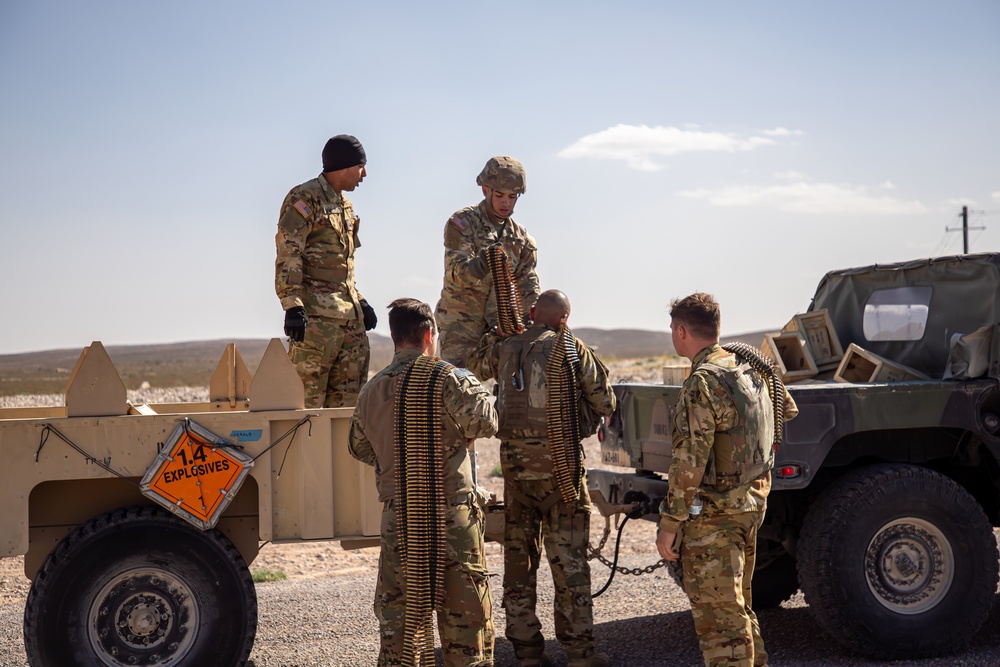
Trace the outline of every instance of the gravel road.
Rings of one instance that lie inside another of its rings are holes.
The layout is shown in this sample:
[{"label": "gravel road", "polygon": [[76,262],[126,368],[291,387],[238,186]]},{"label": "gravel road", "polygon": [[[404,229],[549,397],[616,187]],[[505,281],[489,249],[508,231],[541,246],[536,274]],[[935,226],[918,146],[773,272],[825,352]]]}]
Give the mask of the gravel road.
[{"label": "gravel road", "polygon": [[[378,650],[377,626],[371,610],[378,550],[344,552],[333,542],[298,545],[267,545],[250,568],[283,570],[290,580],[257,585],[261,617],[250,667],[302,667],[374,665]],[[628,667],[701,665],[701,660],[691,620],[687,598],[663,569],[639,577],[618,575],[609,590],[595,601],[596,631],[600,648],[611,656],[612,664]],[[799,594],[777,609],[761,611],[759,616],[773,665],[823,667],[877,664],[850,654],[823,633]],[[0,559],[0,667],[26,667],[22,631],[24,603],[28,588],[20,558]],[[897,667],[1000,666],[1000,599],[973,643],[964,653],[946,658],[886,663]],[[652,547],[653,524],[646,522],[627,525],[620,564],[628,568],[643,567],[659,560]],[[505,619],[500,603],[503,557],[499,545],[489,544],[488,557],[493,572],[494,620],[501,636],[496,643],[497,667],[516,666],[509,642],[502,638]],[[545,634],[550,640],[547,649],[558,667],[565,665],[565,655],[553,637],[551,580],[544,565],[539,575],[539,608]],[[130,401],[151,403],[207,400],[207,389],[187,387],[129,393]],[[0,397],[0,406],[61,404],[62,396]],[[487,442],[480,452],[480,469],[485,472],[496,464],[496,447]],[[598,564],[594,565],[593,589],[603,586],[609,570]],[[659,367],[640,368],[636,365],[628,371],[641,374],[634,379],[649,380]],[[585,443],[589,462],[598,461],[595,441]],[[502,487],[499,480],[487,478],[484,483],[496,493]],[[595,516],[595,532],[604,526],[602,520]]]},{"label": "gravel road", "polygon": [[[374,665],[378,649],[377,627],[370,607],[375,584],[374,556],[369,553],[359,565],[314,578],[303,577],[281,582],[257,584],[261,620],[250,664],[254,667],[302,667]],[[595,601],[596,631],[600,647],[610,655],[613,664],[631,667],[701,664],[687,599],[663,569],[639,577],[618,575],[609,590]],[[779,609],[761,611],[759,615],[773,666],[853,666],[874,664],[851,654],[823,634],[799,594]],[[16,559],[8,559],[0,578],[4,593],[0,599],[0,667],[25,667],[21,632],[26,580],[9,566]],[[974,642],[965,653],[947,658],[887,663],[895,667],[1000,666],[1000,600]],[[552,582],[543,566],[539,579],[539,607],[543,620],[543,632],[550,639],[547,650],[558,666],[565,665],[565,655],[553,637],[551,610]],[[504,616],[499,600],[502,557],[497,546],[490,553],[491,567],[500,573],[494,580],[494,620],[502,635]],[[496,647],[497,667],[516,666],[508,641],[499,637]],[[656,561],[654,554],[624,556],[621,564],[627,567],[642,567]],[[595,589],[603,583],[608,571],[598,564],[594,576]]]}]

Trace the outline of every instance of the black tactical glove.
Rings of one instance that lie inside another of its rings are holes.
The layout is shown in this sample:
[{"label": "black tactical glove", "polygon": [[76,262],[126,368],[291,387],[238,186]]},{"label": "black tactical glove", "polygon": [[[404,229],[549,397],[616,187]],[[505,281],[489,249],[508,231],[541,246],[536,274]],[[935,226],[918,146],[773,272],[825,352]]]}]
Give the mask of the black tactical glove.
[{"label": "black tactical glove", "polygon": [[284,332],[293,342],[302,342],[304,339],[307,321],[307,317],[303,307],[293,307],[285,311]]},{"label": "black tactical glove", "polygon": [[369,304],[366,299],[361,299],[360,304],[363,314],[363,319],[366,332],[369,331],[376,327],[378,319],[374,309]]}]

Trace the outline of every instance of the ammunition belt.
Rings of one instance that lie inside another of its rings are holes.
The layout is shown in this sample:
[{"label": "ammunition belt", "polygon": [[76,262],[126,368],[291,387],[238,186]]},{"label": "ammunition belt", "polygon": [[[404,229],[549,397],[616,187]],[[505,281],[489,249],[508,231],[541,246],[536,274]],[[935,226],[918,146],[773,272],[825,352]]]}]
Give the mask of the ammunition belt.
[{"label": "ammunition belt", "polygon": [[579,500],[581,479],[581,433],[577,389],[577,380],[580,362],[577,353],[575,339],[564,322],[558,331],[556,342],[546,363],[546,378],[547,392],[546,417],[549,449],[552,457],[555,481],[564,501],[575,502]]},{"label": "ammunition belt", "polygon": [[443,594],[446,545],[445,516],[448,501],[443,490],[443,467],[439,433],[442,416],[441,398],[445,379],[452,366],[436,358],[420,356],[406,370],[395,395],[395,449],[396,495],[394,500],[403,578],[406,582],[403,658],[405,665],[434,665],[434,643],[433,612],[440,608]]},{"label": "ammunition belt", "polygon": [[522,307],[517,288],[506,252],[498,243],[488,248],[487,261],[492,277],[496,295],[498,319],[497,328],[499,337],[507,337],[519,334],[525,330],[525,326],[522,320]]},{"label": "ammunition belt", "polygon": [[724,349],[734,354],[745,363],[747,363],[762,375],[773,405],[774,421],[774,436],[773,447],[775,451],[782,441],[784,399],[785,389],[779,373],[771,360],[767,359],[759,349],[746,343],[734,342],[720,346]]}]

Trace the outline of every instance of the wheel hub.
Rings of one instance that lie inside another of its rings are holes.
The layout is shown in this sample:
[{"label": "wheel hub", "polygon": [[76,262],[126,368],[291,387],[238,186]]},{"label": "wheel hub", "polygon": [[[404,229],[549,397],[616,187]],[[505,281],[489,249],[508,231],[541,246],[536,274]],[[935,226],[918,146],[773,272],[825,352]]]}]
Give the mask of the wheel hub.
[{"label": "wheel hub", "polygon": [[152,665],[179,661],[193,646],[196,633],[198,614],[190,591],[183,581],[167,573],[143,569],[122,573],[111,579],[94,599],[89,619],[92,646],[105,665],[112,667],[124,665]]},{"label": "wheel hub", "polygon": [[936,606],[949,591],[954,575],[954,560],[950,542],[938,527],[924,520],[915,518],[901,518],[883,526],[870,542],[865,558],[865,570],[869,588],[883,606],[895,612],[908,615],[922,613]]}]

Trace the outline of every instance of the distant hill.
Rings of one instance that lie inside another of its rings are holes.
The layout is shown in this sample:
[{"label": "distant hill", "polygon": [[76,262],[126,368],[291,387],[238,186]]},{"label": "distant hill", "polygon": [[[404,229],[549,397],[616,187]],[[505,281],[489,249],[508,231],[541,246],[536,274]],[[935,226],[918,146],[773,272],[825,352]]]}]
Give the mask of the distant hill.
[{"label": "distant hill", "polygon": [[[128,390],[137,389],[146,381],[151,387],[207,386],[228,342],[234,342],[251,374],[255,371],[269,341],[265,339],[235,339],[147,345],[107,346],[107,351]],[[70,374],[84,346],[78,349],[63,349],[7,355],[0,355],[0,395],[63,393]],[[609,330],[581,328],[572,332],[594,348],[603,360],[641,359],[674,355],[669,332],[623,329]],[[368,333],[372,352],[370,368],[377,371],[386,366],[392,358],[393,348],[391,341],[386,335]],[[724,338],[724,341],[741,340],[754,345],[761,345],[763,331]]]}]

